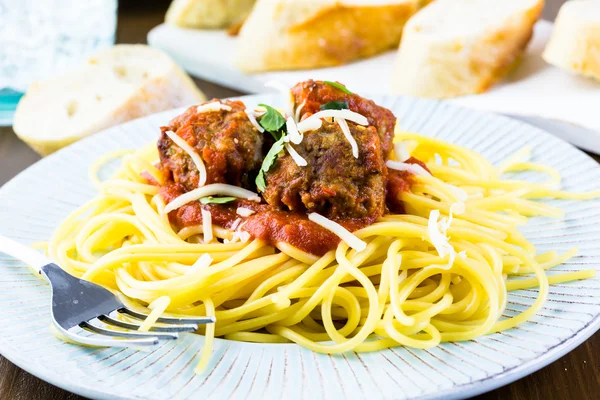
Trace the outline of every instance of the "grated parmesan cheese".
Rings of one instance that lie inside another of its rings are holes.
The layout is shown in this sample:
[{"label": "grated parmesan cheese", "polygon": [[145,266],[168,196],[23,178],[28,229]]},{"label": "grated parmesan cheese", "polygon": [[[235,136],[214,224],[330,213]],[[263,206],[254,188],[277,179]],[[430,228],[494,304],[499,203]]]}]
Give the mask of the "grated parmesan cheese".
[{"label": "grated parmesan cheese", "polygon": [[256,119],[256,118],[253,111],[252,110],[247,108],[245,111],[246,114],[248,118],[251,123],[258,131],[262,133],[264,132],[264,128],[262,128]]},{"label": "grated parmesan cheese", "polygon": [[301,123],[305,123],[308,121],[316,119],[329,118],[338,118],[347,120],[363,126],[368,126],[368,122],[367,118],[360,114],[347,109],[341,110],[323,110],[316,113],[306,119]]},{"label": "grated parmesan cheese", "polygon": [[303,137],[298,130],[297,126],[293,118],[289,117],[286,122],[286,126],[288,134],[287,139],[288,137],[290,142],[295,144],[299,144],[303,141]]},{"label": "grated parmesan cheese", "polygon": [[285,143],[285,147],[288,152],[296,164],[301,167],[307,166],[307,162],[289,143]]},{"label": "grated parmesan cheese", "polygon": [[440,216],[440,210],[432,210],[429,217],[428,224],[428,235],[431,243],[435,248],[441,258],[445,258],[447,254],[454,252],[453,248],[449,245],[447,237],[442,233],[438,224],[438,220]]},{"label": "grated parmesan cheese", "polygon": [[267,111],[265,107],[261,106],[257,106],[255,107],[254,108],[254,115],[255,117],[259,117],[267,113]]},{"label": "grated parmesan cheese", "polygon": [[199,187],[206,185],[207,175],[206,168],[204,163],[202,159],[198,153],[182,138],[175,133],[171,131],[166,131],[165,134],[178,146],[188,154],[194,163],[199,172]]},{"label": "grated parmesan cheese", "polygon": [[203,209],[201,211],[203,227],[204,241],[204,243],[209,243],[213,240],[212,217],[211,213],[207,210]]},{"label": "grated parmesan cheese", "polygon": [[221,102],[212,102],[202,105],[198,106],[196,110],[198,112],[196,113],[214,112],[223,110],[226,111],[231,111],[232,109],[231,107],[220,103]]},{"label": "grated parmesan cheese", "polygon": [[249,241],[251,237],[251,236],[248,232],[244,231],[235,231],[233,235],[232,242],[235,242],[239,240],[240,242],[245,243]]},{"label": "grated parmesan cheese", "polygon": [[252,201],[259,202],[261,201],[260,197],[255,193],[245,189],[236,186],[225,184],[210,184],[183,194],[173,200],[165,206],[164,212],[167,214],[172,211],[177,209],[184,205],[197,200],[203,197],[219,195],[220,196],[228,196],[247,199]]},{"label": "grated parmesan cheese", "polygon": [[357,237],[342,226],[335,222],[317,213],[311,213],[307,215],[309,219],[317,224],[330,231],[336,235],[350,247],[359,252],[365,249],[368,244]]},{"label": "grated parmesan cheese", "polygon": [[238,207],[236,211],[236,213],[242,217],[248,217],[254,214],[256,212],[251,209],[243,207]]},{"label": "grated parmesan cheese", "polygon": [[400,162],[404,162],[410,158],[406,144],[404,141],[399,141],[401,142],[394,143],[394,152],[396,159],[396,161]]},{"label": "grated parmesan cheese", "polygon": [[419,175],[432,176],[429,172],[419,164],[412,164],[401,162],[389,160],[386,163],[388,168],[401,171],[407,171],[415,175]]},{"label": "grated parmesan cheese", "polygon": [[359,154],[358,145],[356,141],[353,137],[351,133],[350,129],[346,121],[346,120],[339,118],[335,118],[336,123],[337,122],[341,129],[345,137],[350,144],[352,149],[352,153],[355,158],[358,158]]},{"label": "grated parmesan cheese", "polygon": [[[438,253],[441,258],[445,258],[447,254],[449,258],[447,266],[448,269],[452,267],[457,254],[454,248],[449,242],[449,238],[447,237],[447,233],[453,220],[454,213],[459,214],[463,213],[465,210],[465,204],[461,202],[458,202],[451,205],[448,218],[444,218],[438,223],[440,212],[439,210],[431,210],[428,222],[428,235],[431,243]],[[463,251],[458,254],[461,258],[466,259],[466,252]]]},{"label": "grated parmesan cheese", "polygon": [[298,123],[297,126],[298,131],[302,134],[306,132],[315,130],[319,129],[322,125],[322,123],[321,119],[311,119],[310,117]]},{"label": "grated parmesan cheese", "polygon": [[232,230],[236,230],[242,221],[242,219],[241,218],[237,218],[233,223],[230,229]]},{"label": "grated parmesan cheese", "polygon": [[302,104],[296,109],[295,114],[295,121],[298,122],[300,121],[300,117],[301,111],[306,104],[306,100],[304,100]]}]

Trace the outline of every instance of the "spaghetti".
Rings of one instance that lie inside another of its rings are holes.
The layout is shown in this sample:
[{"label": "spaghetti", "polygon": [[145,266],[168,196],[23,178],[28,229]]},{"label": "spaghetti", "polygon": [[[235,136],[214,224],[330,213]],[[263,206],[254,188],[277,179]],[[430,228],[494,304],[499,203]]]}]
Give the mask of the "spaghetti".
[{"label": "spaghetti", "polygon": [[[178,229],[171,223],[158,187],[168,179],[155,165],[159,155],[154,145],[124,156],[122,166],[112,178],[100,183],[96,171],[92,174],[100,195],[73,213],[57,228],[48,245],[49,256],[72,275],[101,284],[118,294],[131,307],[152,307],[154,320],[161,310],[178,315],[216,315],[216,324],[200,328],[207,340],[197,372],[206,367],[213,337],[260,343],[295,343],[317,352],[333,354],[350,351],[369,352],[396,346],[431,348],[445,341],[460,341],[511,328],[528,320],[541,308],[547,296],[549,284],[593,277],[594,269],[549,276],[544,271],[575,256],[576,248],[562,255],[554,253],[536,254],[535,248],[518,229],[531,216],[562,217],[562,210],[535,200],[553,198],[585,200],[600,196],[600,192],[580,194],[557,191],[560,177],[552,168],[521,161],[528,150],[496,167],[474,151],[417,134],[397,131],[394,140],[402,149],[402,159],[391,160],[390,167],[403,164],[409,156],[423,161],[428,173],[413,174],[411,189],[400,194],[406,213],[387,214],[371,224],[352,233],[361,246],[350,247],[344,240],[333,250],[317,256],[284,242],[273,243],[243,235],[244,222],[237,221],[237,231],[212,223],[210,235],[205,224]],[[538,286],[538,297],[531,307],[515,317],[503,318],[508,291]],[[530,170],[545,172],[552,178],[545,184],[502,179],[504,172]],[[238,218],[250,217],[255,211],[236,206]],[[210,243],[204,243],[205,236],[214,236]],[[521,280],[523,274],[534,275]]]}]

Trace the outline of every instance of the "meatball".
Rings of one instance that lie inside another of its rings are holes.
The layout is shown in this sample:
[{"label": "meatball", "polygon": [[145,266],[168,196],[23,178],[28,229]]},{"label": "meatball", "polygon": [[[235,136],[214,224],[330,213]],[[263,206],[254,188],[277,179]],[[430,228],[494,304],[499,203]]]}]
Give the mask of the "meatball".
[{"label": "meatball", "polygon": [[301,112],[301,118],[304,118],[319,111],[321,106],[330,102],[339,102],[344,101],[348,103],[349,109],[366,117],[369,121],[369,125],[375,127],[379,136],[381,144],[381,148],[386,159],[392,147],[396,118],[391,111],[374,103],[356,94],[348,94],[336,87],[321,81],[308,80],[300,83],[292,88],[295,104],[299,106],[304,103]]},{"label": "meatball", "polygon": [[352,153],[352,148],[337,123],[323,121],[322,127],[318,130],[305,133],[303,141],[298,145],[294,145],[295,150],[306,160],[308,165],[303,167],[298,166],[287,152],[279,157],[266,176],[266,189],[263,196],[267,203],[280,209],[295,211],[318,212],[331,219],[366,218],[375,219],[385,212],[385,178],[386,169],[380,141],[375,126],[365,127],[349,122],[350,130],[359,147],[359,157],[355,158]]},{"label": "meatball", "polygon": [[187,111],[171,120],[169,125],[161,128],[162,133],[158,143],[158,148],[162,170],[176,182],[180,184],[188,191],[198,188],[199,173],[191,157],[165,134],[166,131],[172,131],[185,140],[201,157],[206,167],[207,173],[207,184],[214,183],[224,183],[249,188],[253,188],[256,171],[260,168],[263,156],[263,135],[252,124],[245,113],[245,105],[240,101],[222,101],[221,104],[231,107],[231,111],[224,110],[207,112],[197,112],[197,106],[190,107]]}]

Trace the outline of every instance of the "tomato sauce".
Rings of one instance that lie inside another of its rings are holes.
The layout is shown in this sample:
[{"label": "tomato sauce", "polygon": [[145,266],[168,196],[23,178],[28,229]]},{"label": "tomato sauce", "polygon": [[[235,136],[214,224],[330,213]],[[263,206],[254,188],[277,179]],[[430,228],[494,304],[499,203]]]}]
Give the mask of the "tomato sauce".
[{"label": "tomato sauce", "polygon": [[[402,192],[409,192],[414,182],[414,175],[407,171],[401,171],[389,169],[388,173],[386,191],[386,204],[387,208],[391,213],[398,214],[404,214],[405,212],[404,204],[401,199]],[[428,171],[429,171],[424,163],[413,157],[411,157],[404,162],[411,164],[418,164]]]},{"label": "tomato sauce", "polygon": [[[203,205],[198,201],[194,201],[183,206],[169,214],[170,222],[179,229],[202,224],[202,209],[210,211],[213,224],[224,228],[230,228],[238,218],[243,220],[238,229],[248,232],[252,238],[261,239],[273,244],[280,242],[284,242],[309,253],[320,256],[331,250],[336,248],[340,241],[339,237],[328,230],[309,220],[306,214],[278,210],[267,204],[254,202],[246,200],[237,200],[221,205],[213,204]],[[395,213],[405,212],[399,196],[403,191],[409,191],[412,183],[412,176],[409,172],[390,171],[387,189],[387,205],[390,212]],[[166,204],[186,192],[183,186],[176,183],[171,183],[160,188],[161,196]],[[350,231],[356,231],[376,221],[367,219],[349,219],[336,221]],[[236,213],[239,206],[253,210],[256,213],[248,217],[242,217]]]}]

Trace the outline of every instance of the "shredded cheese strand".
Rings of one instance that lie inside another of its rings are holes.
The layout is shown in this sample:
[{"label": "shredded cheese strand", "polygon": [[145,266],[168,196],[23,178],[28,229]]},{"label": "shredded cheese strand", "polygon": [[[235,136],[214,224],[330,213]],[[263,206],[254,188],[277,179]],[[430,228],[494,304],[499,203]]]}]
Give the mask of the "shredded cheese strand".
[{"label": "shredded cheese strand", "polygon": [[363,241],[339,224],[317,213],[311,213],[307,215],[309,219],[317,224],[330,231],[336,235],[350,247],[359,252],[365,249],[367,245],[366,242]]},{"label": "shredded cheese strand", "polygon": [[242,217],[248,217],[254,214],[256,212],[251,209],[243,207],[238,207],[236,211],[236,213]]},{"label": "shredded cheese strand", "polygon": [[166,205],[164,211],[166,214],[181,207],[182,206],[196,200],[198,200],[203,197],[219,195],[224,196],[228,196],[247,199],[252,201],[259,202],[261,201],[259,196],[255,193],[245,189],[236,186],[225,184],[211,184],[204,186],[186,193],[176,198]]},{"label": "shredded cheese strand", "polygon": [[203,209],[201,211],[203,228],[204,242],[205,243],[209,243],[213,240],[212,217],[210,211]]},{"label": "shredded cheese strand", "polygon": [[232,109],[230,106],[222,104],[219,102],[212,102],[202,105],[198,106],[196,110],[198,114],[199,113],[214,112],[223,110],[226,111],[231,111]]},{"label": "shredded cheese strand", "polygon": [[194,163],[199,172],[199,182],[198,184],[200,188],[206,184],[207,176],[206,168],[204,163],[202,159],[198,153],[182,138],[175,133],[171,131],[165,131],[166,135],[178,146],[188,154]]},{"label": "shredded cheese strand", "polygon": [[394,152],[396,159],[397,162],[404,162],[410,158],[406,144],[404,141],[402,141],[394,143]]},{"label": "shredded cheese strand", "polygon": [[239,226],[242,221],[242,219],[241,218],[237,218],[233,223],[230,228],[232,230],[236,230]]},{"label": "shredded cheese strand", "polygon": [[298,123],[297,126],[298,131],[302,134],[309,131],[313,131],[319,129],[322,125],[322,120],[317,118],[318,119],[314,119],[310,117]]},{"label": "shredded cheese strand", "polygon": [[252,125],[261,133],[265,132],[264,131],[264,128],[259,124],[254,114],[253,110],[247,108],[246,110],[245,108],[245,113],[247,116]]},{"label": "shredded cheese strand", "polygon": [[368,122],[367,118],[360,114],[347,109],[341,110],[323,110],[316,113],[306,119],[301,123],[306,123],[311,120],[317,119],[328,118],[338,118],[347,120],[363,126],[368,126]]},{"label": "shredded cheese strand", "polygon": [[406,171],[411,173],[415,175],[431,176],[431,174],[424,168],[420,165],[388,160],[386,164],[388,168],[400,171]]},{"label": "shredded cheese strand", "polygon": [[297,108],[295,112],[295,121],[298,122],[300,121],[300,115],[303,108],[306,104],[306,100],[304,100],[302,104],[298,107]]},{"label": "shredded cheese strand", "polygon": [[[450,269],[453,265],[457,254],[453,246],[449,242],[447,235],[447,233],[453,220],[453,217],[455,213],[459,215],[465,212],[465,204],[461,202],[456,202],[450,206],[448,218],[444,218],[438,223],[440,212],[439,210],[431,210],[428,222],[428,234],[430,241],[435,248],[441,258],[445,258],[447,254],[450,258],[445,268]],[[458,255],[462,258],[466,258],[466,252]]]},{"label": "shredded cheese strand", "polygon": [[356,141],[353,137],[349,127],[345,119],[339,118],[335,118],[336,123],[337,122],[341,129],[346,139],[350,144],[352,149],[352,153],[355,158],[358,158],[359,154],[359,152],[358,145]]},{"label": "shredded cheese strand", "polygon": [[289,143],[285,143],[285,147],[288,152],[296,164],[301,167],[307,166],[307,162]]},{"label": "shredded cheese strand", "polygon": [[286,125],[288,136],[290,142],[295,144],[299,144],[303,141],[303,137],[298,130],[296,123],[292,117],[289,117],[286,122]]}]

